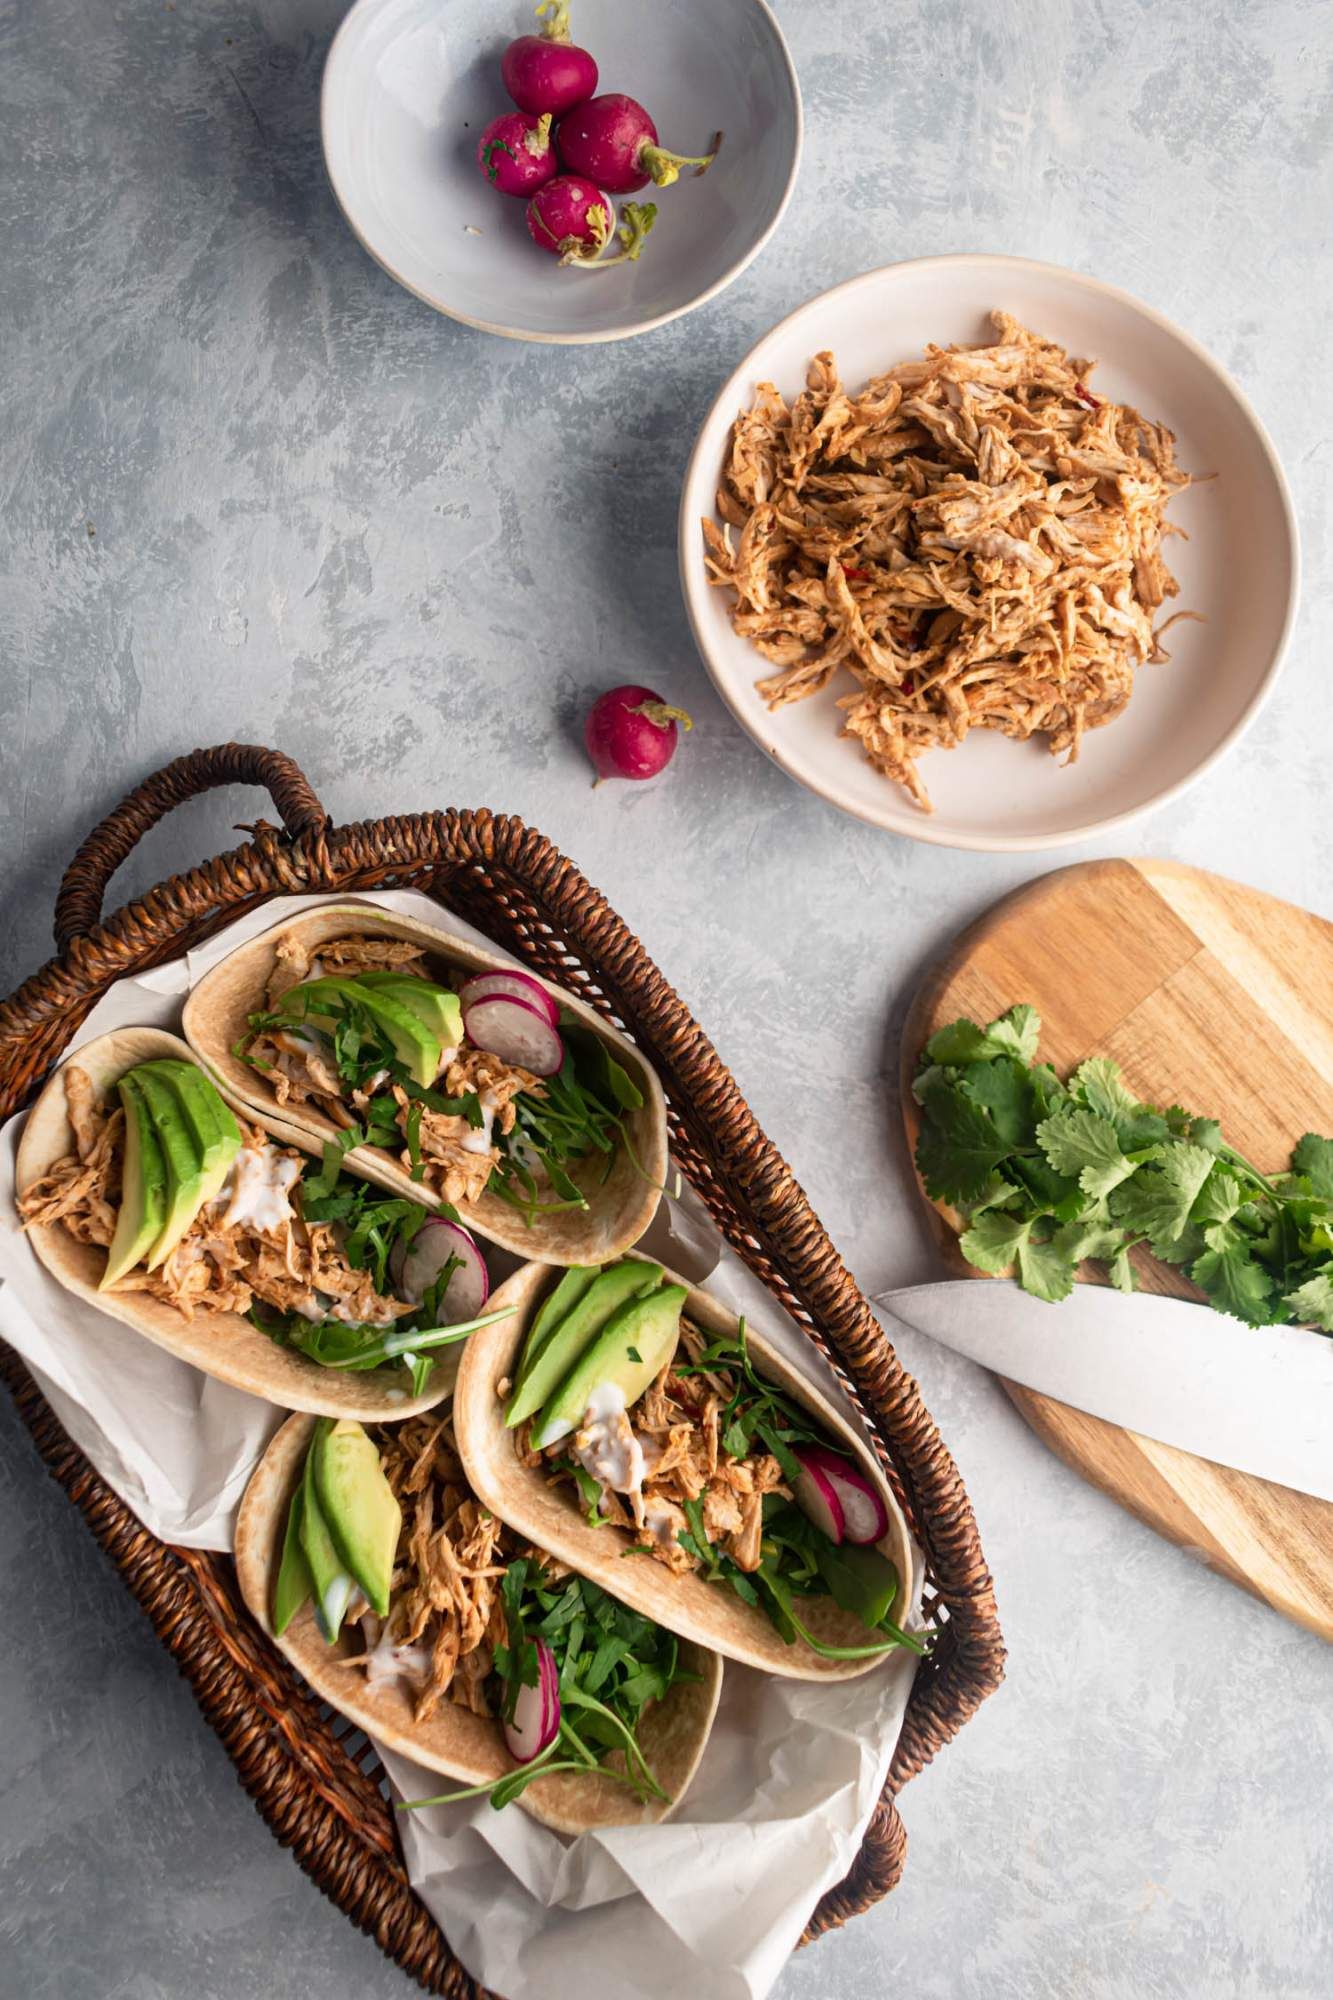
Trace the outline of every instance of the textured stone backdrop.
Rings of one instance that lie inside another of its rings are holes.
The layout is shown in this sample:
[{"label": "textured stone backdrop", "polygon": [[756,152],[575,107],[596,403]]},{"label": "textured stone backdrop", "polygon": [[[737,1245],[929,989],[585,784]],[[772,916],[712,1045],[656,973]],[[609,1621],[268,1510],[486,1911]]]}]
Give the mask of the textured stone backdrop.
[{"label": "textured stone backdrop", "polygon": [[[1306,559],[1305,606],[1285,676],[1258,727],[1201,788],[1129,838],[1327,910],[1333,857],[1328,662],[1333,12],[1308,0],[1136,0],[1071,7],[1044,0],[779,0],[806,92],[809,146],[795,200],[776,243],[724,298],[653,336],[601,350],[513,346],[452,326],[394,287],[344,229],[320,171],[316,93],[337,1],[10,0],[0,11],[0,488],[4,496],[0,666],[0,989],[45,957],[58,872],[88,825],[146,771],[192,745],[240,735],[291,751],[339,818],[471,803],[517,812],[552,836],[611,897],[708,1028],[868,1290],[928,1275],[930,1259],[893,1133],[894,1032],[915,975],[937,945],[1006,888],[1076,855],[984,858],[913,846],[842,818],[786,781],[724,716],[693,654],[674,580],[675,498],[693,433],[719,381],[760,332],[807,295],[873,264],[925,253],[985,248],[1060,261],[1132,289],[1193,331],[1240,380],[1271,430],[1297,493]],[[780,2000],[840,2000],[902,1988],[922,2000],[1309,2000],[1326,1989],[1330,1933],[1328,1653],[1151,1537],[1046,1455],[982,1374],[924,1345],[909,1356],[972,1487],[1013,1653],[1009,1685],[905,1800],[911,1847],[906,1883],[881,1909],[792,1963]],[[35,1461],[8,1407],[0,1412],[0,1582],[9,1623],[0,1688],[0,1991],[34,2000],[352,2000],[406,1989],[272,1843],[139,1616]],[[665,783],[590,793],[576,730],[592,689],[643,678],[694,712],[697,726]],[[260,801],[237,793],[181,812],[124,872],[127,892],[226,845]]]}]

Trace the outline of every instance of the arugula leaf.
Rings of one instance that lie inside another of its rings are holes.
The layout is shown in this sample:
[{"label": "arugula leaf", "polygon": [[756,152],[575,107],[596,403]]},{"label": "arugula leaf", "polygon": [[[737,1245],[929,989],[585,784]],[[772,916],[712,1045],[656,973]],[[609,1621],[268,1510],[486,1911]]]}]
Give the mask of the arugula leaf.
[{"label": "arugula leaf", "polygon": [[1113,1123],[1088,1109],[1075,1109],[1056,1113],[1039,1125],[1036,1138],[1052,1167],[1064,1175],[1076,1177],[1082,1190],[1093,1197],[1103,1197],[1134,1173],[1136,1163],[1125,1158]]}]

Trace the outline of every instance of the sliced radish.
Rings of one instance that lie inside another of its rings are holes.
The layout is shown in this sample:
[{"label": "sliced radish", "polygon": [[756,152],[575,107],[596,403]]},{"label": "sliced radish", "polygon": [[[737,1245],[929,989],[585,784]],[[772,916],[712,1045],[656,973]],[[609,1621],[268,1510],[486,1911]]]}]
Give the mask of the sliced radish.
[{"label": "sliced radish", "polygon": [[831,1489],[841,1531],[830,1538],[864,1546],[880,1541],[889,1530],[888,1512],[882,1496],[867,1474],[850,1458],[825,1446],[800,1446],[795,1453],[804,1470],[795,1494],[804,1511],[828,1534],[829,1530],[806,1499],[804,1490],[807,1480],[819,1480],[819,1490]]},{"label": "sliced radish", "polygon": [[867,1475],[852,1460],[840,1459],[836,1470],[830,1469],[828,1476],[838,1495],[842,1507],[847,1542],[858,1545],[869,1545],[879,1542],[889,1531],[889,1514],[882,1495]]},{"label": "sliced radish", "polygon": [[467,981],[460,991],[460,999],[465,1009],[483,998],[506,997],[518,1000],[535,1007],[545,1015],[552,1027],[558,1027],[559,1013],[557,1004],[539,981],[523,972],[515,970],[490,972],[477,975]]},{"label": "sliced radish", "polygon": [[526,1000],[497,995],[477,1000],[464,1010],[464,1031],[472,1045],[501,1059],[543,1077],[557,1074],[563,1065],[564,1049],[560,1035],[545,1014]]},{"label": "sliced radish", "polygon": [[560,1722],[560,1708],[557,1665],[550,1647],[539,1638],[536,1643],[539,1671],[536,1686],[522,1685],[515,1701],[513,1718],[504,1723],[504,1733],[507,1746],[518,1763],[529,1763],[546,1749],[556,1737]]},{"label": "sliced radish", "polygon": [[834,1455],[817,1446],[798,1446],[793,1453],[802,1467],[799,1477],[793,1482],[793,1493],[802,1511],[830,1541],[836,1544],[843,1542],[845,1529],[843,1512],[838,1493],[828,1475],[825,1462]]},{"label": "sliced radish", "polygon": [[486,1307],[490,1286],[488,1270],[474,1240],[466,1230],[444,1217],[431,1216],[422,1223],[409,1243],[396,1242],[390,1254],[390,1273],[399,1297],[419,1304],[452,1257],[462,1260],[450,1276],[439,1302],[441,1324],[454,1324],[477,1316]]}]

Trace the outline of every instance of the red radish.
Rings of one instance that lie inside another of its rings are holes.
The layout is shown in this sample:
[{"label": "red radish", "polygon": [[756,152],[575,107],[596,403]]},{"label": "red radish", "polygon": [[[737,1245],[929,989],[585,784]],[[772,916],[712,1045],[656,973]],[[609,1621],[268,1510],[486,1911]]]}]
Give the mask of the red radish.
[{"label": "red radish", "polygon": [[[811,1445],[795,1447],[795,1454],[803,1466],[801,1489],[808,1475],[818,1483],[820,1490],[827,1486],[834,1495],[843,1532],[835,1540],[845,1539],[851,1544],[866,1545],[880,1541],[889,1529],[888,1511],[881,1494],[869,1476],[852,1459],[825,1446]],[[796,1496],[804,1511],[822,1528],[824,1523],[806,1502],[804,1491],[798,1488]]]},{"label": "red radish", "polygon": [[545,1015],[527,1002],[497,994],[474,1002],[464,1010],[464,1031],[472,1045],[541,1077],[558,1074],[565,1058],[561,1037]]},{"label": "red radish", "polygon": [[797,1447],[794,1453],[801,1466],[800,1476],[793,1482],[793,1495],[802,1511],[831,1542],[837,1544],[843,1542],[845,1530],[844,1516],[837,1492],[819,1462],[820,1454],[817,1447]]},{"label": "red radish", "polygon": [[400,1297],[418,1304],[452,1258],[462,1260],[450,1276],[437,1306],[441,1325],[458,1324],[483,1312],[491,1285],[487,1268],[474,1240],[466,1230],[442,1216],[430,1216],[419,1227],[409,1243],[396,1242],[390,1256],[390,1275]]},{"label": "red radish", "polygon": [[626,683],[599,696],[585,720],[584,743],[598,775],[596,783],[609,776],[644,781],[664,769],[674,754],[680,728],[691,730],[693,721],[685,711],[665,703],[661,697],[646,687]]},{"label": "red radish", "polygon": [[528,203],[527,227],[538,246],[565,261],[600,257],[612,237],[613,206],[592,181],[564,173],[545,183]]},{"label": "red radish", "polygon": [[504,1722],[505,1741],[512,1755],[520,1764],[530,1763],[555,1741],[560,1725],[559,1675],[553,1652],[545,1640],[537,1639],[535,1643],[538,1657],[538,1679],[535,1686],[521,1685],[515,1699],[513,1718]]},{"label": "red radish", "polygon": [[598,66],[590,54],[570,41],[568,0],[545,0],[534,11],[545,20],[541,35],[524,35],[508,45],[501,59],[501,74],[505,89],[521,110],[532,113],[560,115],[593,95],[598,83]]},{"label": "red radish", "polygon": [[477,163],[485,178],[500,194],[527,198],[558,173],[558,161],[552,140],[550,114],[537,118],[519,110],[499,115],[486,127],[477,146]]},{"label": "red radish", "polygon": [[588,177],[610,193],[632,193],[646,186],[650,180],[664,188],[677,180],[682,166],[694,166],[700,174],[712,163],[722,136],[718,133],[711,152],[704,156],[681,156],[659,147],[657,129],[644,107],[629,96],[613,92],[584,102],[560,120],[557,139],[561,161],[568,172]]},{"label": "red radish", "polygon": [[539,981],[520,970],[491,972],[474,976],[465,983],[460,992],[460,1001],[465,1009],[478,1000],[499,995],[517,999],[545,1013],[552,1027],[558,1027],[559,1011],[557,1004]]}]

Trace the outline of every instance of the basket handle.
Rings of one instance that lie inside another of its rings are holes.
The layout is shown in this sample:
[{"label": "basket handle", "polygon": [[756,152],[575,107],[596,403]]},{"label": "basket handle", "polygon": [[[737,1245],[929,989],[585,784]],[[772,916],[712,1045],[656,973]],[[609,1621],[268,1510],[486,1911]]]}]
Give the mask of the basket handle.
[{"label": "basket handle", "polygon": [[187,753],[144,780],[87,835],[63,876],[55,904],[54,935],[60,952],[96,927],[101,919],[104,897],[111,878],[142,837],[177,805],[218,787],[240,784],[262,786],[268,791],[291,840],[321,836],[329,826],[328,817],[307,778],[292,759],[266,747],[233,742]]}]

